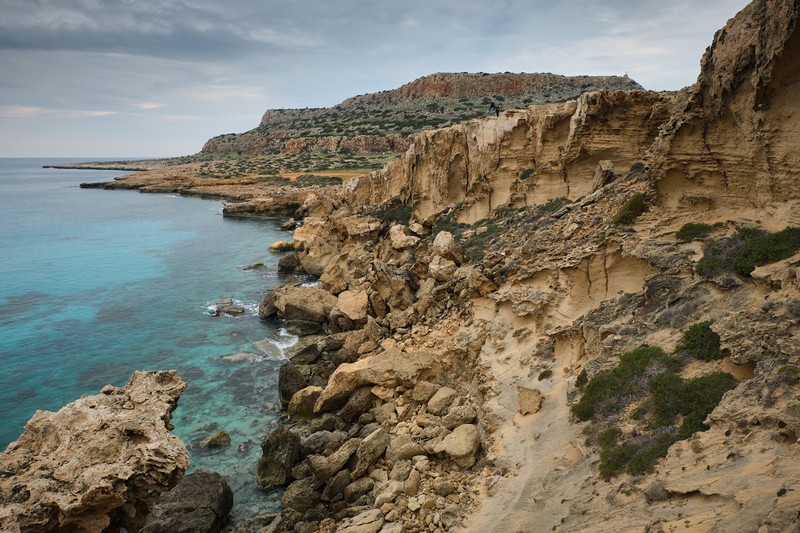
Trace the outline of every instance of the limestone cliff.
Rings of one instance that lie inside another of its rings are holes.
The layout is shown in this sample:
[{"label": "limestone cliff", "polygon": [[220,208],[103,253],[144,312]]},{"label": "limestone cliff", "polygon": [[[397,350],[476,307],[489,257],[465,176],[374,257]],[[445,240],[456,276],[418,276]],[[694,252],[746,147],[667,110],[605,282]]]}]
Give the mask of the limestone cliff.
[{"label": "limestone cliff", "polygon": [[[756,0],[720,30],[702,61],[698,83],[676,94],[604,90],[581,95],[576,101],[534,106],[414,136],[406,153],[380,170],[347,183],[326,203],[319,196],[304,203],[291,268],[320,276],[320,289],[350,301],[358,294],[358,323],[332,311],[314,325],[330,336],[318,344],[320,364],[333,371],[288,399],[306,417],[328,411],[378,425],[414,448],[412,465],[403,466],[395,454],[379,452],[368,482],[342,467],[358,443],[334,445],[325,462],[331,480],[322,494],[335,495],[338,487],[368,509],[353,519],[337,513],[322,520],[299,504],[302,478],[291,484],[291,525],[323,531],[364,526],[376,531],[739,531],[796,532],[800,498],[798,390],[800,386],[800,245],[797,241],[798,165],[794,140],[800,106],[796,99],[800,1]],[[364,389],[370,403],[341,407],[330,400],[378,382],[361,374],[377,361],[416,361],[423,352],[430,365],[431,392],[459,395],[470,410],[476,405],[479,445],[470,444],[467,463],[443,447],[461,434],[444,419],[458,416],[461,405],[442,409],[421,398],[420,381]],[[583,417],[574,409],[593,386],[643,346],[656,365],[624,383],[625,398],[599,402],[603,416]],[[699,416],[683,410],[663,426],[654,395],[667,380],[675,387],[662,403],[681,403],[681,386],[710,376],[727,384]],[[700,330],[717,344],[713,357],[693,360],[685,345]],[[762,239],[754,264],[743,270],[730,267],[734,257],[752,243],[747,239]],[[408,490],[392,477],[400,470],[421,480]],[[436,492],[434,479],[454,480],[459,492]],[[628,470],[612,465],[633,458],[641,462]],[[773,257],[765,242],[785,249]],[[642,385],[637,393],[626,390],[629,383]],[[784,238],[765,233],[787,229]]]},{"label": "limestone cliff", "polygon": [[56,531],[99,532],[113,526],[136,530],[142,523],[146,512],[162,491],[167,490],[179,482],[189,462],[188,453],[179,438],[170,433],[170,416],[186,384],[172,372],[135,372],[127,385],[121,388],[106,386],[98,395],[83,397],[55,412],[38,411],[26,425],[24,433],[0,455],[0,530],[5,531]]}]

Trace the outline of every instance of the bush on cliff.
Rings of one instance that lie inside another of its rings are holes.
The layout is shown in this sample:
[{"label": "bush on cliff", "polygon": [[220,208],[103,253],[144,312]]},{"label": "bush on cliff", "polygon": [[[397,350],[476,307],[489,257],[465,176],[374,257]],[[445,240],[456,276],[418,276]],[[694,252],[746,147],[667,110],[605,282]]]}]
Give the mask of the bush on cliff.
[{"label": "bush on cliff", "polygon": [[612,223],[618,225],[631,223],[640,215],[645,211],[646,207],[642,193],[636,193],[626,200],[612,220]]},{"label": "bush on cliff", "polygon": [[682,242],[689,242],[707,237],[713,228],[711,225],[702,223],[686,223],[675,234],[676,239]]},{"label": "bush on cliff", "polygon": [[800,250],[800,228],[790,227],[775,233],[771,233],[759,228],[742,228],[736,235],[714,241],[707,241],[704,246],[704,256],[696,266],[696,271],[702,276],[708,278],[727,272],[733,272],[746,277],[757,267],[773,263],[790,257]]},{"label": "bush on cliff", "polygon": [[683,338],[676,348],[679,352],[685,350],[694,358],[706,361],[713,361],[721,358],[720,345],[720,336],[709,327],[713,322],[709,320],[692,325],[684,333]]},{"label": "bush on cliff", "polygon": [[[694,432],[708,430],[703,421],[718,404],[725,392],[735,387],[738,382],[730,374],[718,372],[689,379],[682,378],[679,374],[685,359],[667,354],[658,347],[644,346],[621,355],[618,367],[598,373],[586,382],[580,400],[573,405],[572,412],[579,420],[593,420],[593,426],[608,428],[596,435],[596,443],[601,449],[599,471],[606,479],[623,471],[635,476],[651,472],[659,458],[663,457],[674,442],[690,437]],[[715,344],[708,321],[693,325],[684,335],[685,345],[702,348],[699,358],[714,357],[719,353],[718,336]],[[638,422],[636,430],[626,439],[620,429],[615,425],[623,413],[637,403],[628,418]]]}]

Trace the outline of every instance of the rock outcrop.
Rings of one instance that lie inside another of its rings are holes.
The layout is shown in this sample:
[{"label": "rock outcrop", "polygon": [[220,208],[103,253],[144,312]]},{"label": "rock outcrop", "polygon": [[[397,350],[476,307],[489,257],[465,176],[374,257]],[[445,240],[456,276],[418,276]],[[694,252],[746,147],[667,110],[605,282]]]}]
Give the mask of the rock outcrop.
[{"label": "rock outcrop", "polygon": [[173,371],[165,372],[135,372],[127,385],[121,388],[106,386],[98,395],[83,397],[55,412],[38,411],[26,425],[23,434],[0,455],[0,502],[0,528],[4,531],[102,531],[111,526],[138,529],[150,507],[161,493],[179,482],[189,462],[187,450],[179,438],[171,433],[171,415],[186,384]]},{"label": "rock outcrop", "polygon": [[140,533],[217,533],[222,529],[233,506],[233,494],[228,484],[220,474],[206,471],[197,471],[183,477],[176,487],[162,495],[151,511]]}]

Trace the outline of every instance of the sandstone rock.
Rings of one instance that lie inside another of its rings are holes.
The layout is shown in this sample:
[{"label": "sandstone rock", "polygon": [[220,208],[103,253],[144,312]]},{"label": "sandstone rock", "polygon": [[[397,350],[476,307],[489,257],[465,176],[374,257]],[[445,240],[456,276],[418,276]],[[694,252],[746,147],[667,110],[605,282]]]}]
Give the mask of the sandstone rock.
[{"label": "sandstone rock", "polygon": [[383,526],[384,522],[383,515],[379,509],[373,509],[362,512],[354,517],[347,523],[337,530],[338,533],[378,533]]},{"label": "sandstone rock", "polygon": [[446,282],[451,280],[456,272],[458,267],[454,261],[436,255],[431,261],[429,265],[429,274],[436,280],[442,282]]},{"label": "sandstone rock", "polygon": [[351,482],[351,475],[349,471],[345,469],[340,471],[328,480],[322,494],[322,499],[331,502],[336,501],[342,498],[342,494],[344,490]]},{"label": "sandstone rock", "polygon": [[165,372],[135,372],[127,385],[121,388],[105,386],[99,395],[83,397],[55,412],[39,411],[29,420],[22,435],[0,455],[0,502],[0,529],[6,531],[101,531],[110,526],[137,529],[147,511],[161,493],[177,484],[188,465],[188,453],[178,437],[171,434],[170,417],[186,384],[173,371]]},{"label": "sandstone rock", "polygon": [[349,236],[355,238],[373,238],[381,228],[381,222],[377,218],[362,216],[351,216],[343,218],[340,222]]},{"label": "sandstone rock", "polygon": [[375,399],[370,387],[366,386],[358,389],[352,394],[338,414],[345,422],[352,422],[362,414],[369,411],[373,406]]},{"label": "sandstone rock", "polygon": [[449,231],[440,231],[435,237],[432,246],[432,253],[443,258],[452,260],[458,263],[463,262],[463,250],[455,237]]},{"label": "sandstone rock", "polygon": [[304,336],[315,335],[323,331],[323,324],[318,322],[303,320],[287,320],[284,324],[287,331],[292,334],[302,337]]},{"label": "sandstone rock", "polygon": [[228,484],[222,476],[217,473],[202,471],[196,471],[184,477],[176,487],[162,494],[146,519],[145,524],[139,533],[215,533],[221,530],[233,505],[233,494]]},{"label": "sandstone rock", "polygon": [[263,489],[285,485],[290,479],[291,472],[299,456],[300,446],[300,437],[293,432],[283,428],[278,428],[271,433],[262,444],[262,456],[258,461],[257,478],[259,487]]},{"label": "sandstone rock", "polygon": [[303,513],[315,506],[320,502],[320,494],[315,490],[316,484],[313,476],[292,482],[286,489],[281,498],[281,502],[284,508],[292,509],[301,513]]},{"label": "sandstone rock", "polygon": [[517,389],[517,394],[520,414],[525,415],[538,413],[542,406],[544,398],[539,390],[518,386]]},{"label": "sandstone rock", "polygon": [[362,441],[360,438],[352,438],[342,444],[342,446],[329,456],[325,457],[320,455],[312,455],[307,458],[309,464],[314,474],[315,481],[317,485],[323,484],[346,464],[350,457],[358,448]]},{"label": "sandstone rock", "polygon": [[411,437],[407,435],[401,435],[392,439],[389,444],[386,451],[386,460],[391,463],[400,460],[407,460],[412,458],[415,456],[425,454],[425,451],[420,445],[413,441]]},{"label": "sandstone rock", "polygon": [[454,400],[458,397],[458,393],[454,389],[445,386],[436,391],[436,392],[427,403],[427,408],[428,412],[434,415],[439,416],[446,414]]},{"label": "sandstone rock", "polygon": [[419,237],[407,235],[405,231],[406,229],[404,225],[396,224],[390,228],[389,236],[392,248],[399,250],[403,250],[414,246],[420,241]]},{"label": "sandstone rock", "polygon": [[292,242],[281,240],[279,240],[272,243],[269,247],[269,251],[276,253],[290,251],[294,251],[295,247],[294,243]]},{"label": "sandstone rock", "polygon": [[292,396],[287,409],[290,416],[294,418],[310,418],[313,414],[314,405],[323,389],[317,386],[309,386],[298,391]]},{"label": "sandstone rock", "polygon": [[475,455],[478,450],[480,443],[480,432],[477,426],[470,424],[466,424],[456,428],[454,431],[433,448],[436,453],[445,453],[458,465],[464,467],[469,467],[473,465],[475,461]]},{"label": "sandstone rock", "polygon": [[355,453],[355,461],[353,465],[352,473],[354,478],[358,478],[364,475],[373,463],[384,454],[390,441],[390,436],[384,429],[378,428],[365,438],[361,443]]},{"label": "sandstone rock", "polygon": [[454,406],[450,408],[448,412],[441,420],[442,425],[448,429],[454,429],[455,427],[473,422],[477,416],[475,409],[469,405],[463,405],[461,406]]},{"label": "sandstone rock", "polygon": [[389,480],[404,481],[408,478],[412,470],[411,462],[407,460],[402,460],[397,462],[393,465],[389,475]]},{"label": "sandstone rock", "polygon": [[331,310],[336,306],[337,298],[324,290],[311,287],[284,287],[275,291],[276,294],[274,304],[278,311],[278,314],[288,321],[295,320],[314,322],[322,324],[327,321]]},{"label": "sandstone rock", "polygon": [[421,479],[421,475],[419,471],[415,469],[412,469],[409,474],[407,479],[404,482],[404,487],[403,489],[405,493],[410,496],[416,496],[420,489]]},{"label": "sandstone rock", "polygon": [[427,403],[431,398],[439,389],[440,385],[426,381],[419,381],[414,387],[412,391],[412,398],[414,401]]},{"label": "sandstone rock", "polygon": [[613,161],[607,160],[601,160],[598,164],[594,176],[591,192],[597,191],[597,190],[611,182],[615,179]]},{"label": "sandstone rock", "polygon": [[291,218],[281,223],[280,228],[281,230],[288,231],[294,230],[297,226],[297,222],[295,219]]},{"label": "sandstone rock", "polygon": [[369,307],[369,300],[366,290],[356,290],[352,291],[348,290],[339,294],[337,304],[335,309],[351,320],[357,325],[365,325]]},{"label": "sandstone rock", "polygon": [[326,387],[315,404],[315,412],[319,413],[331,410],[342,404],[350,394],[358,388],[368,384],[387,386],[396,386],[400,384],[412,386],[420,379],[439,372],[438,358],[436,354],[425,352],[413,352],[405,353],[393,349],[368,357],[359,360],[354,363],[342,364],[333,372]]},{"label": "sandstone rock", "polygon": [[336,431],[323,430],[313,432],[301,441],[301,450],[305,455],[316,454],[322,454],[325,450],[338,448],[347,438],[347,434],[342,431]]},{"label": "sandstone rock", "polygon": [[401,494],[403,494],[403,490],[404,486],[402,482],[398,481],[390,480],[374,488],[373,492],[375,495],[375,506],[379,507],[385,503],[392,502]]},{"label": "sandstone rock", "polygon": [[375,484],[374,480],[368,477],[355,480],[344,489],[343,494],[344,500],[349,503],[355,502],[357,500],[362,496],[372,491]]}]

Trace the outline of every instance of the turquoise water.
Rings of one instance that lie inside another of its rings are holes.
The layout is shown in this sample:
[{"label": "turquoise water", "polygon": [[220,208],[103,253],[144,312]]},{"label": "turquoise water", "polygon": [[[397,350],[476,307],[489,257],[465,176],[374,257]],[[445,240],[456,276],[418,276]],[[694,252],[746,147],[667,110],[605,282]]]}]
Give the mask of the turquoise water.
[{"label": "turquoise water", "polygon": [[[4,221],[0,226],[0,399],[3,408],[0,449],[19,436],[24,424],[37,409],[55,410],[84,394],[94,394],[106,384],[125,385],[133,370],[175,369],[189,384],[174,415],[175,432],[190,447],[191,469],[212,469],[226,476],[235,492],[235,516],[241,518],[276,508],[276,495],[256,490],[255,469],[260,450],[259,439],[278,425],[277,371],[282,359],[282,349],[294,340],[256,316],[259,297],[280,282],[275,274],[277,258],[266,250],[272,241],[287,237],[272,220],[224,220],[219,202],[127,191],[108,191],[78,188],[80,182],[109,180],[121,172],[42,169],[42,165],[63,161],[27,159],[0,159],[0,208]],[[232,436],[232,445],[217,454],[206,454],[193,443],[222,428]],[[248,309],[243,317],[211,316],[208,309],[222,298],[234,298]],[[228,363],[220,357],[241,352],[254,354],[243,360]],[[265,262],[265,270],[245,270],[243,266]]]}]

